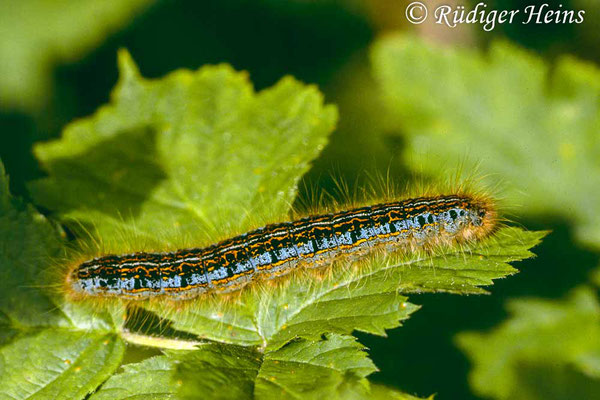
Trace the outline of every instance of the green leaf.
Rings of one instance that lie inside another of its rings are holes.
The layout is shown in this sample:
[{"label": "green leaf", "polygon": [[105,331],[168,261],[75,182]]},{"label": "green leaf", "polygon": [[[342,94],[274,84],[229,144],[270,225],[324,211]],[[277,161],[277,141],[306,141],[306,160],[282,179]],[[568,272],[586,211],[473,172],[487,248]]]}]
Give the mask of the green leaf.
[{"label": "green leaf", "polygon": [[63,305],[57,293],[53,293],[53,283],[46,280],[53,275],[47,272],[53,268],[53,260],[64,243],[55,227],[32,207],[10,196],[7,177],[0,161],[0,269],[2,278],[0,284],[0,398],[14,399],[81,398],[92,391],[118,367],[124,350],[124,343],[112,332],[120,323],[120,312],[108,313],[74,305]]},{"label": "green leaf", "polygon": [[315,340],[322,334],[328,332],[348,334],[355,330],[381,335],[385,335],[385,330],[399,326],[399,322],[405,319],[418,308],[398,293],[446,292],[464,294],[486,293],[481,287],[492,283],[492,279],[500,278],[517,272],[507,263],[532,256],[528,249],[538,244],[545,232],[527,232],[517,228],[503,228],[492,239],[460,249],[454,248],[443,249],[433,255],[418,253],[407,254],[403,256],[385,256],[372,258],[362,263],[334,266],[330,272],[316,282],[312,279],[293,278],[282,285],[268,288],[268,295],[260,285],[244,292],[234,301],[222,301],[218,299],[201,299],[190,306],[185,314],[179,315],[160,306],[149,307],[166,318],[170,318],[174,328],[213,340],[246,345],[258,345],[270,348],[277,348],[295,337],[302,337]]},{"label": "green leaf", "polygon": [[147,243],[180,245],[190,238],[201,241],[263,221],[285,218],[296,193],[297,182],[323,147],[337,119],[335,107],[323,105],[322,95],[313,87],[303,85],[289,76],[273,87],[255,94],[245,74],[236,72],[226,65],[204,67],[195,72],[180,70],[158,80],[147,80],[141,77],[127,52],[121,51],[119,55],[120,80],[112,96],[112,101],[92,116],[75,122],[66,127],[61,140],[35,146],[35,153],[51,177],[32,184],[32,194],[39,203],[59,213],[64,221],[92,225],[101,238],[127,235],[140,237]]},{"label": "green leaf", "polygon": [[[295,197],[297,182],[324,144],[336,118],[334,108],[322,105],[322,97],[315,89],[286,78],[272,88],[255,94],[244,76],[225,66],[205,67],[195,72],[180,70],[158,80],[143,80],[127,53],[121,51],[119,59],[121,77],[110,104],[103,107],[93,116],[75,122],[66,128],[62,139],[36,146],[36,153],[51,176],[32,185],[32,194],[42,205],[58,212],[61,218],[75,228],[81,223],[93,226],[103,243],[104,251],[131,251],[138,248],[131,236],[141,235],[146,246],[152,242],[155,248],[172,248],[212,243],[229,232],[239,233],[264,221],[284,220]],[[186,307],[186,313],[173,312],[172,307],[152,304],[147,307],[173,323],[173,328],[220,342],[276,348],[297,336],[315,340],[328,331],[347,335],[356,330],[382,335],[416,310],[399,292],[445,291],[456,293],[485,293],[480,287],[516,271],[505,263],[531,256],[527,249],[539,242],[540,234],[505,228],[493,240],[469,249],[441,249],[433,258],[426,254],[412,254],[401,257],[382,257],[350,266],[340,266],[320,278],[300,276],[282,285],[256,285],[233,301],[205,297]]]},{"label": "green leaf", "polygon": [[[371,384],[370,399],[373,400],[425,400],[424,398],[418,397],[404,393],[398,391],[384,386],[383,385]],[[434,400],[434,395],[430,395],[426,400]]]},{"label": "green leaf", "polygon": [[[336,119],[335,108],[325,105],[318,91],[286,77],[274,87],[255,94],[245,76],[227,66],[205,67],[195,72],[180,70],[156,81],[142,78],[126,52],[119,53],[121,77],[110,103],[91,116],[68,125],[61,140],[35,146],[35,152],[50,176],[31,185],[33,197],[79,233],[89,228],[102,243],[102,251],[129,251],[153,248],[169,249],[190,244],[206,245],[231,232],[238,233],[267,221],[287,219],[288,210],[295,197],[297,182],[325,143]],[[204,296],[182,306],[185,312],[153,302],[141,304],[169,322],[169,328],[226,344],[209,344],[178,361],[183,390],[194,394],[219,386],[225,394],[242,397],[258,388],[266,393],[283,390],[291,396],[305,394],[316,397],[332,392],[344,397],[361,397],[370,390],[364,378],[373,365],[357,361],[345,335],[357,330],[383,335],[418,308],[399,293],[421,292],[486,293],[481,287],[517,271],[506,263],[532,256],[528,249],[538,243],[544,233],[527,232],[517,228],[502,228],[492,239],[459,247],[439,248],[435,252],[380,256],[348,265],[335,265],[319,274],[300,272],[281,282],[260,282],[235,295]],[[106,383],[96,396],[147,396],[134,387],[129,393],[124,383],[133,380],[147,365],[132,365]],[[147,371],[165,380],[168,366],[159,359]],[[284,372],[292,370],[312,378],[301,380]],[[154,345],[164,348],[165,339],[158,338]],[[164,396],[172,394],[172,386],[165,386]],[[203,379],[196,379],[200,365]],[[129,332],[123,332],[122,338],[132,337]]]},{"label": "green leaf", "polygon": [[0,318],[5,321],[5,325],[15,328],[58,324],[63,319],[61,313],[56,310],[54,302],[39,288],[47,283],[40,279],[41,273],[51,266],[50,258],[58,253],[61,245],[60,237],[57,231],[44,217],[31,207],[10,196],[7,177],[2,163],[0,160],[0,270],[2,274],[0,281]]},{"label": "green leaf", "polygon": [[262,356],[252,348],[229,345],[212,344],[204,346],[199,350],[190,354],[182,359],[177,372],[178,378],[182,382],[181,397],[186,398],[201,398],[210,394],[222,399],[235,398],[242,399],[250,397],[253,391],[256,378],[262,362]]},{"label": "green leaf", "polygon": [[278,350],[262,353],[250,348],[231,345],[213,344],[203,346],[197,351],[189,353],[182,357],[176,371],[176,375],[182,382],[180,395],[186,399],[199,399],[208,397],[218,399],[273,399],[329,399],[364,398],[370,389],[365,376],[377,370],[366,356],[363,346],[356,342],[356,338],[332,334],[320,341],[296,340]]},{"label": "green leaf", "polygon": [[31,109],[39,108],[51,93],[52,68],[60,62],[73,61],[78,59],[91,49],[99,45],[107,35],[130,22],[132,17],[151,4],[154,0],[85,0],[56,2],[41,0],[8,0],[0,2],[0,57],[2,61],[0,65],[0,104],[4,107]]},{"label": "green leaf", "polygon": [[0,269],[2,276],[0,283],[0,325],[5,325],[6,330],[2,334],[6,340],[18,331],[34,328],[56,326],[86,329],[96,329],[104,331],[113,330],[122,325],[124,309],[118,306],[108,308],[100,312],[89,305],[64,303],[59,289],[62,282],[55,281],[60,277],[60,262],[64,262],[61,256],[65,243],[59,229],[51,225],[47,219],[30,206],[17,199],[11,197],[8,188],[8,178],[0,160]]},{"label": "green leaf", "polygon": [[457,342],[473,362],[474,368],[470,375],[471,386],[481,396],[503,399],[527,400],[534,399],[594,399],[600,389],[600,305],[594,291],[588,288],[578,288],[565,300],[520,299],[510,302],[508,307],[512,317],[487,334],[465,333],[458,335]]},{"label": "green leaf", "polygon": [[180,386],[172,380],[173,370],[173,361],[164,356],[157,356],[145,360],[139,363],[131,364],[127,364],[123,366],[123,372],[114,375],[103,384],[100,390],[93,394],[89,400],[133,400],[137,399],[154,400],[173,400],[178,398],[176,393]]},{"label": "green leaf", "polygon": [[0,283],[0,325],[6,325],[2,333],[6,340],[18,331],[42,327],[58,326],[74,328],[110,330],[122,324],[122,311],[118,307],[100,313],[86,305],[64,304],[57,287],[61,282],[56,282],[58,269],[57,263],[62,261],[60,255],[64,248],[65,243],[62,237],[62,231],[51,225],[49,221],[32,207],[17,199],[11,197],[8,188],[8,178],[0,161],[0,269],[2,276]]},{"label": "green leaf", "polygon": [[90,393],[116,370],[120,363],[126,346],[116,335],[56,329],[45,329],[25,336],[0,349],[0,398],[13,400],[24,399],[34,400],[57,399],[81,399]]},{"label": "green leaf", "polygon": [[224,399],[263,399],[278,398],[307,399],[314,398],[419,400],[417,398],[380,385],[369,384],[364,378],[377,370],[367,357],[363,347],[352,337],[331,334],[318,341],[296,340],[276,351],[259,352],[251,348],[233,345],[215,344],[201,345],[197,351],[169,351],[167,356],[154,357],[135,364],[124,365],[124,372],[112,376],[89,400],[178,399],[201,399],[205,398]]},{"label": "green leaf", "polygon": [[407,162],[415,169],[434,174],[453,166],[461,165],[468,174],[476,168],[495,186],[500,179],[506,188],[505,197],[513,204],[519,204],[519,211],[541,214],[555,213],[574,223],[581,241],[600,243],[600,158],[600,138],[598,131],[600,124],[600,71],[594,66],[569,57],[559,58],[551,68],[539,58],[504,42],[493,43],[487,53],[476,51],[438,47],[413,37],[397,35],[383,38],[373,47],[372,58],[374,72],[389,107],[391,124],[405,133]]},{"label": "green leaf", "polygon": [[135,364],[124,365],[124,371],[111,377],[89,400],[113,399],[117,400],[150,399],[201,399],[205,398],[224,399],[309,399],[314,398],[419,400],[417,398],[380,385],[369,384],[364,378],[377,370],[367,357],[363,347],[353,337],[331,334],[317,341],[296,340],[275,351],[260,352],[252,348],[214,343],[202,345],[196,351],[169,351],[166,356],[154,357]]}]

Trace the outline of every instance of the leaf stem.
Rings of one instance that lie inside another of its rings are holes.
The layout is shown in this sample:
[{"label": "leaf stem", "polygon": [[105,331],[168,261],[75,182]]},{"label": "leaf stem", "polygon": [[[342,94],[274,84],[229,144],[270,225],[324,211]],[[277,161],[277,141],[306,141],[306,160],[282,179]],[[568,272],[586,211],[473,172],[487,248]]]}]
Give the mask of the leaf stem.
[{"label": "leaf stem", "polygon": [[171,339],[154,336],[144,335],[127,331],[122,331],[121,336],[126,342],[142,346],[153,347],[176,350],[195,350],[202,345],[207,344],[207,342],[193,341],[175,339]]}]

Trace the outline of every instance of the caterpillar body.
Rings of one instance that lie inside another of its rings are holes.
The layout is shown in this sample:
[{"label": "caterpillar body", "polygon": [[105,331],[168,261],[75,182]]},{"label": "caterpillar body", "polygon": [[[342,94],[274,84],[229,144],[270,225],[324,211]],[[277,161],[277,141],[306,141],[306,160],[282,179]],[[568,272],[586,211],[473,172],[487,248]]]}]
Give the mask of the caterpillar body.
[{"label": "caterpillar body", "polygon": [[411,251],[432,246],[480,239],[489,235],[496,227],[496,212],[490,200],[471,195],[451,195],[417,198],[385,203],[326,214],[310,216],[294,221],[272,224],[203,248],[184,249],[171,252],[140,252],[122,255],[106,255],[78,264],[67,276],[67,285],[76,295],[84,297],[116,297],[134,300],[141,300],[159,296],[166,296],[176,300],[193,298],[204,293],[234,291],[261,277],[269,279],[283,275],[299,268],[317,268],[345,258],[361,258],[378,250],[391,251]]}]

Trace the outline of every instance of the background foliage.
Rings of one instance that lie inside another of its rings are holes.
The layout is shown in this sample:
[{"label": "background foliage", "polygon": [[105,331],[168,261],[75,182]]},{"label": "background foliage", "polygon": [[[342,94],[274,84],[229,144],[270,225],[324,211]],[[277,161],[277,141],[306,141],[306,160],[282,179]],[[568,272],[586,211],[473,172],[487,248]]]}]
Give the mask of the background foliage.
[{"label": "background foliage", "polygon": [[[407,27],[402,2],[272,1],[228,1],[100,2],[79,2],[76,11],[65,5],[53,8],[40,2],[2,2],[0,51],[7,72],[0,75],[0,155],[11,178],[10,190],[26,200],[2,200],[19,228],[5,234],[19,237],[23,247],[14,251],[31,259],[13,257],[5,247],[2,254],[21,261],[24,275],[40,272],[26,269],[59,250],[65,235],[25,203],[33,199],[44,211],[55,210],[66,219],[84,217],[118,224],[119,216],[107,219],[98,201],[94,207],[100,214],[76,209],[77,204],[56,203],[71,185],[84,183],[91,177],[78,160],[54,145],[45,145],[32,152],[32,143],[57,137],[68,122],[91,114],[109,100],[110,89],[117,83],[116,56],[120,46],[129,49],[145,77],[160,77],[183,66],[195,70],[203,64],[225,62],[249,72],[256,90],[273,87],[256,99],[240,78],[232,78],[240,88],[235,94],[250,121],[259,102],[280,104],[276,91],[301,90],[296,81],[287,79],[274,86],[287,73],[306,83],[318,83],[328,103],[335,103],[339,110],[338,127],[304,179],[311,185],[331,188],[331,169],[353,182],[367,171],[391,172],[398,180],[410,180],[415,172],[479,160],[478,169],[503,183],[508,203],[521,205],[511,210],[511,218],[529,228],[554,231],[536,251],[539,257],[516,266],[523,272],[494,286],[492,296],[413,295],[410,300],[427,306],[412,316],[403,328],[388,331],[389,338],[358,335],[379,370],[369,379],[422,395],[437,392],[440,398],[549,398],[548,387],[538,383],[552,380],[554,398],[588,398],[597,392],[598,329],[596,288],[573,289],[590,281],[588,275],[598,263],[596,223],[598,196],[594,180],[598,169],[598,69],[597,36],[593,27],[598,15],[597,5],[582,0],[561,2],[565,8],[586,8],[586,23],[580,25],[502,26],[487,35],[477,29],[435,31],[435,26]],[[86,356],[111,369],[125,350],[113,333],[119,315],[108,314],[95,329],[99,335],[82,338],[72,327],[94,326],[79,309],[55,310],[50,299],[41,298],[31,289],[33,307],[16,302],[10,291],[0,299],[1,309],[14,311],[1,316],[0,340],[7,344],[23,331],[30,333],[24,347],[51,342],[43,325],[64,327],[61,339],[73,344],[65,354],[49,354],[55,361],[73,358],[87,348]],[[165,388],[160,382],[176,353],[133,364],[111,378],[95,396],[128,396],[126,385],[138,368],[154,378],[159,391]],[[140,137],[157,135],[139,122],[160,120],[159,129],[169,129],[162,115],[146,115],[143,104],[133,104],[139,114],[133,127],[118,127],[119,118],[114,115],[106,130],[125,129],[134,148]],[[371,366],[342,366],[323,375],[304,362],[305,370],[336,387],[348,367],[355,383],[343,389],[358,393]],[[161,154],[137,160],[148,173],[147,187],[154,198],[161,199],[161,188],[175,172],[152,167]],[[127,172],[120,176],[109,166],[97,179],[105,184],[106,194],[121,198],[109,188],[129,183]],[[363,351],[343,335],[329,338],[334,346],[346,347],[359,360]],[[270,359],[244,368],[255,376],[269,377]],[[209,349],[195,362],[209,367],[222,352]],[[93,388],[95,382],[84,377],[109,377],[101,370],[84,370],[80,380]],[[97,116],[71,124],[66,133],[87,130]],[[274,114],[264,120],[265,132],[284,128],[276,124],[281,115]],[[483,349],[492,348],[508,362],[496,367]],[[490,1],[497,8],[522,8],[523,1]],[[564,336],[563,324],[579,327],[588,335]],[[24,348],[9,350],[4,359],[18,363]],[[332,111],[317,111],[325,114],[323,130],[332,130]],[[412,30],[412,35],[383,37],[387,30]],[[511,300],[507,316],[503,303],[518,296],[537,296],[545,299]],[[125,216],[143,224],[145,208]],[[59,170],[77,174],[56,185]],[[103,149],[121,157],[111,141],[103,141]],[[160,84],[146,84],[136,90],[161,90]],[[121,63],[132,76],[138,74],[125,58]],[[193,371],[181,370],[182,380],[193,379]],[[292,193],[282,193],[280,205],[294,198]],[[189,79],[180,72],[168,77],[174,81]],[[307,171],[308,160],[298,164],[298,174]],[[468,329],[456,339],[464,354],[454,344],[454,334]],[[59,368],[82,371],[63,362]],[[38,360],[31,371],[51,360]],[[100,111],[110,121],[113,110]],[[39,180],[28,191],[25,182]],[[186,198],[183,186],[176,201]],[[451,42],[442,47],[431,39]],[[290,393],[302,393],[300,388],[289,388]],[[472,387],[465,380],[470,369]],[[9,276],[2,287],[11,288]],[[38,393],[39,398],[59,393]],[[489,376],[498,367],[501,375]]]},{"label": "background foliage", "polygon": [[[377,369],[352,334],[355,330],[383,336],[418,308],[401,294],[415,292],[486,293],[481,287],[517,271],[507,263],[532,256],[528,250],[545,234],[504,226],[492,239],[459,247],[440,247],[433,255],[416,252],[398,256],[375,256],[362,262],[328,268],[320,275],[301,273],[281,284],[256,284],[238,294],[199,298],[189,303],[140,303],[136,314],[113,302],[100,309],[85,303],[66,302],[48,283],[60,246],[68,243],[37,211],[10,196],[6,176],[2,173],[2,238],[6,249],[1,260],[7,278],[0,285],[4,298],[0,308],[6,320],[7,342],[0,350],[3,372],[1,394],[14,398],[82,397],[91,392],[98,397],[114,396],[119,388],[127,396],[151,396],[185,398],[371,398],[371,386],[365,378]],[[251,228],[250,222],[264,224],[260,219],[286,220],[300,177],[331,131],[336,115],[334,106],[326,105],[317,90],[286,77],[272,87],[255,94],[244,75],[226,66],[204,67],[195,72],[181,70],[157,80],[143,79],[125,50],[119,56],[120,79],[109,103],[92,115],[67,126],[60,140],[35,145],[35,152],[49,176],[31,183],[30,192],[36,201],[51,210],[80,240],[98,240],[101,251],[121,253],[146,248],[165,250],[187,247],[186,234],[199,245],[212,243],[228,229],[238,233]],[[116,372],[125,356],[127,342],[177,350],[162,357],[123,366],[124,374],[138,385],[122,387],[124,378]],[[379,386],[380,396],[404,395]],[[147,322],[156,317],[161,318],[158,328]]]}]

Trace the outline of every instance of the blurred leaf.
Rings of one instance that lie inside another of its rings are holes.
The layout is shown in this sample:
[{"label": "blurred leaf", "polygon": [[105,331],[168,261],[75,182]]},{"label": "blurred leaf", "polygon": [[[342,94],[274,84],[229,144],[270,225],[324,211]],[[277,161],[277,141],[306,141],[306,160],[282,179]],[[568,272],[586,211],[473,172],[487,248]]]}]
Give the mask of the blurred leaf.
[{"label": "blurred leaf", "polygon": [[225,399],[329,399],[368,398],[369,385],[365,377],[377,369],[367,357],[363,347],[352,337],[332,334],[319,341],[296,340],[278,350],[262,353],[250,348],[231,345],[214,344],[203,346],[197,351],[189,353],[181,358],[177,368],[176,375],[182,382],[180,395],[186,399],[200,399],[204,398]]},{"label": "blurred leaf", "polygon": [[578,288],[565,300],[522,299],[511,301],[508,306],[512,317],[489,333],[463,333],[457,336],[457,342],[473,362],[474,368],[470,375],[471,386],[479,395],[499,399],[523,400],[538,399],[593,399],[600,393],[600,305],[594,292],[588,288]]},{"label": "blurred leaf", "polygon": [[145,360],[139,363],[131,364],[127,364],[123,366],[123,372],[114,375],[103,384],[100,390],[93,394],[89,400],[130,400],[134,399],[159,400],[171,400],[178,399],[177,392],[179,385],[173,381],[172,377],[173,373],[173,365],[171,360],[164,356],[157,356]]},{"label": "blurred leaf", "polygon": [[81,0],[74,1],[20,0],[5,0],[0,3],[0,90],[0,104],[2,108],[11,107],[30,109],[39,107],[51,93],[52,68],[56,63],[76,60],[89,50],[100,44],[107,35],[131,21],[132,17],[151,4],[154,0]]},{"label": "blurred leaf", "polygon": [[547,363],[542,365],[535,363],[531,365],[527,363],[523,363],[516,368],[518,375],[516,385],[519,388],[518,393],[509,398],[518,400],[522,399],[559,400],[571,399],[586,400],[592,400],[597,399],[600,392],[600,380],[591,378],[574,365],[556,363],[556,364]]},{"label": "blurred leaf", "polygon": [[441,170],[461,164],[467,172],[477,168],[495,184],[499,181],[505,182],[510,203],[520,205],[523,211],[533,213],[556,213],[575,224],[580,239],[590,243],[600,244],[600,135],[600,71],[592,65],[567,57],[560,58],[549,73],[549,67],[540,59],[506,43],[494,43],[487,54],[471,51],[441,48],[408,36],[391,36],[378,41],[372,52],[373,67],[391,112],[392,123],[406,135],[406,158],[413,168],[436,174]]},{"label": "blurred leaf", "polygon": [[[371,183],[370,177],[393,176],[395,182],[403,182],[405,178],[405,171],[399,168],[400,164],[396,156],[398,152],[398,144],[388,140],[385,121],[381,118],[384,105],[378,88],[371,75],[367,55],[361,52],[360,56],[337,73],[334,81],[328,85],[325,92],[327,97],[334,101],[339,110],[339,121],[336,130],[331,136],[330,141],[304,179],[309,182],[318,182],[319,187],[324,187],[327,191],[335,193],[339,182],[346,182],[349,187],[348,193],[360,189]],[[308,197],[301,192],[301,198]]]},{"label": "blurred leaf", "polygon": [[35,146],[35,153],[51,176],[32,185],[32,194],[39,203],[59,213],[64,221],[90,224],[105,238],[124,233],[140,236],[152,244],[177,243],[187,236],[204,239],[247,227],[250,220],[270,220],[285,217],[296,194],[296,183],[326,143],[326,138],[337,120],[334,106],[323,106],[322,95],[313,87],[303,85],[288,76],[271,88],[255,94],[244,73],[236,73],[227,65],[205,67],[195,72],[180,70],[160,80],[144,80],[125,51],[119,54],[120,80],[112,96],[112,102],[90,117],[75,122],[67,127],[61,140]]},{"label": "blurred leaf", "polygon": [[508,263],[533,256],[528,249],[537,244],[546,233],[540,232],[527,232],[517,228],[503,228],[492,239],[460,249],[442,249],[434,255],[415,253],[398,256],[374,257],[358,264],[334,266],[331,271],[317,281],[300,276],[269,288],[268,293],[259,285],[254,285],[229,301],[224,301],[220,298],[205,298],[195,302],[184,315],[175,315],[169,307],[151,306],[154,311],[172,320],[174,328],[213,340],[246,345],[259,345],[277,348],[295,337],[302,337],[316,340],[322,333],[331,332],[348,334],[355,330],[384,336],[385,330],[396,327],[419,307],[406,301],[399,293],[445,292],[465,294],[474,293],[487,293],[480,287],[492,284],[492,279],[500,278],[517,272]]},{"label": "blurred leaf", "polygon": [[0,348],[0,398],[13,400],[24,399],[34,400],[57,399],[83,399],[87,394],[92,392],[118,368],[126,346],[116,335],[56,329],[46,329],[35,333],[30,333],[6,346]]},{"label": "blurred leaf", "polygon": [[598,62],[598,54],[594,51],[600,44],[600,39],[594,30],[593,27],[600,18],[600,4],[594,0],[572,0],[572,8],[585,11],[585,21],[590,23],[583,23],[577,27],[577,34],[575,44],[574,42],[571,48],[569,45],[570,51],[575,51],[583,55],[588,59],[592,59]]},{"label": "blurred leaf", "polygon": [[598,267],[590,272],[590,279],[591,283],[598,287],[600,287],[600,267]]}]

